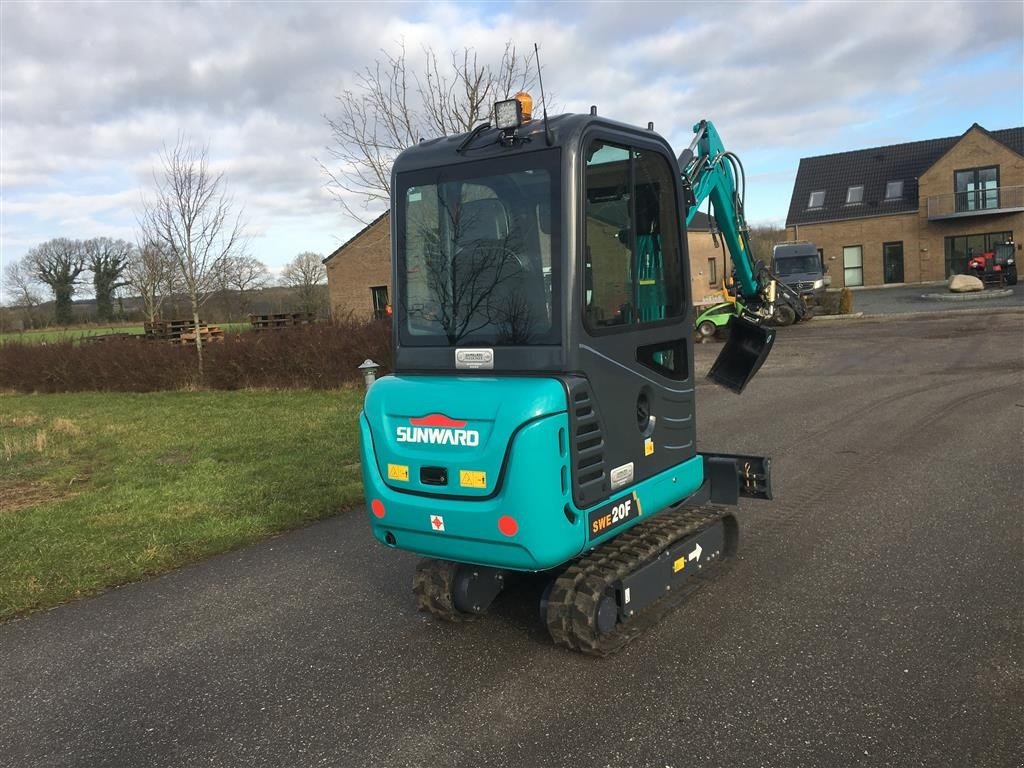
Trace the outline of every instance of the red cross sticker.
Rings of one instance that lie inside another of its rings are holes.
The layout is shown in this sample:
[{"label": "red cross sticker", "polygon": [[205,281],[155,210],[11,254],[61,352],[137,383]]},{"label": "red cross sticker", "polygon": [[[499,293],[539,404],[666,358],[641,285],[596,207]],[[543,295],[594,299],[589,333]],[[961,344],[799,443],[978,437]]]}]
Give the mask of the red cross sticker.
[{"label": "red cross sticker", "polygon": [[444,524],[443,517],[438,515],[432,515],[430,519],[431,526],[433,530],[441,532],[445,530]]}]

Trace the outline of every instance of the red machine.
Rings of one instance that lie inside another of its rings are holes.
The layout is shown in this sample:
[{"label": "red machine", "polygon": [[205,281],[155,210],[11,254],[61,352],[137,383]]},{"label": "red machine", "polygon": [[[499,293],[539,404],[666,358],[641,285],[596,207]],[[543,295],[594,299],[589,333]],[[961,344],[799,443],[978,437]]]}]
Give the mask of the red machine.
[{"label": "red machine", "polygon": [[1001,287],[1015,285],[1017,281],[1017,269],[1015,259],[1015,244],[1010,241],[995,246],[994,250],[985,252],[975,256],[970,256],[964,273],[980,278],[985,286]]}]

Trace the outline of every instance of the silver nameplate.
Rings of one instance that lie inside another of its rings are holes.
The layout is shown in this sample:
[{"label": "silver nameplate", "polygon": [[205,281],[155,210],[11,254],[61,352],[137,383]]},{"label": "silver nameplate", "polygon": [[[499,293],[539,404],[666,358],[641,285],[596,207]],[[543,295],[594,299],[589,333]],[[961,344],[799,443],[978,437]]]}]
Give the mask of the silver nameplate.
[{"label": "silver nameplate", "polygon": [[487,348],[466,348],[455,350],[455,363],[457,369],[493,369],[494,365],[494,353],[493,349]]},{"label": "silver nameplate", "polygon": [[615,490],[633,482],[634,476],[634,464],[631,462],[610,470],[609,476],[610,480],[611,490]]}]

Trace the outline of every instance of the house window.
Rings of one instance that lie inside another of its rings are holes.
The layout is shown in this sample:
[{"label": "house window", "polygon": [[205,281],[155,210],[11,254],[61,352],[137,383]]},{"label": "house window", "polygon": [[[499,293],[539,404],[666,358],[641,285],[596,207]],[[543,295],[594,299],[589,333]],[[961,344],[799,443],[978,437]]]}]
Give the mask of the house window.
[{"label": "house window", "polygon": [[863,285],[863,264],[862,255],[863,249],[861,245],[855,245],[853,246],[844,246],[843,250],[844,268],[844,285],[848,287]]},{"label": "house window", "polygon": [[998,166],[985,167],[959,170],[954,173],[955,193],[955,206],[956,212],[997,209],[999,205],[998,193],[999,177],[999,170]]},{"label": "house window", "polygon": [[1005,231],[982,234],[945,237],[945,265],[947,277],[964,272],[968,261],[971,257],[987,252],[994,251],[996,246],[1013,240],[1013,231]]},{"label": "house window", "polygon": [[819,209],[823,207],[825,196],[825,190],[818,190],[810,193],[807,209]]},{"label": "house window", "polygon": [[847,205],[859,204],[863,202],[863,193],[864,189],[863,185],[853,185],[848,187],[847,191],[846,200]]},{"label": "house window", "polygon": [[388,313],[389,302],[388,301],[388,291],[387,286],[377,286],[370,288],[373,307],[373,311],[375,319],[383,319]]},{"label": "house window", "polygon": [[902,199],[903,193],[903,181],[901,180],[887,181],[885,196],[885,200],[890,201]]},{"label": "house window", "polygon": [[717,273],[717,260],[711,257],[708,261],[708,285],[712,287],[716,286],[718,282]]}]

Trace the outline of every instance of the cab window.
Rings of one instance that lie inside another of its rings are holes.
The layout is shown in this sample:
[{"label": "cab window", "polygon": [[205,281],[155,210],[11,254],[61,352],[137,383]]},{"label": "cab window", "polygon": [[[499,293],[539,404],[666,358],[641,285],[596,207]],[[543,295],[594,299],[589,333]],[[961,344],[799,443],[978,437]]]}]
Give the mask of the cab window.
[{"label": "cab window", "polygon": [[586,167],[585,272],[584,317],[591,330],[656,322],[679,316],[685,313],[685,297],[679,224],[674,181],[669,161],[659,152],[645,148],[625,146],[595,139],[588,147]]}]

